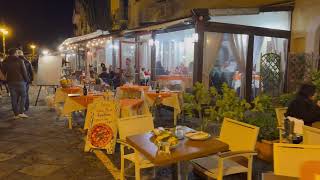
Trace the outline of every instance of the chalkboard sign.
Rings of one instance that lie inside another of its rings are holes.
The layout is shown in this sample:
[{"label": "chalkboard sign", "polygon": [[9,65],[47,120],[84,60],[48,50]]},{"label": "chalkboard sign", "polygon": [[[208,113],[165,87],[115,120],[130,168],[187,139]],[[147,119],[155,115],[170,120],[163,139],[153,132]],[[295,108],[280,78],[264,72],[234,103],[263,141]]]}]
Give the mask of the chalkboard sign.
[{"label": "chalkboard sign", "polygon": [[60,56],[47,55],[39,57],[37,74],[35,75],[37,76],[36,80],[36,84],[40,86],[40,85],[45,86],[56,86],[60,84],[59,82],[61,77],[62,59],[62,57]]}]

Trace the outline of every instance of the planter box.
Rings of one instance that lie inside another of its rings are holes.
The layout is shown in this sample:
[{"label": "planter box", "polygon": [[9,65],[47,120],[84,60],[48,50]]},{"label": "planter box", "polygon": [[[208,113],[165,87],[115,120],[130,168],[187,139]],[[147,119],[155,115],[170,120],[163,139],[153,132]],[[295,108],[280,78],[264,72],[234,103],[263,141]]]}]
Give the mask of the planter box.
[{"label": "planter box", "polygon": [[278,140],[274,141],[261,140],[263,141],[259,142],[261,141],[257,141],[256,146],[256,151],[258,152],[258,156],[257,156],[258,158],[267,162],[272,163],[273,161],[273,143],[275,143],[279,142]]}]

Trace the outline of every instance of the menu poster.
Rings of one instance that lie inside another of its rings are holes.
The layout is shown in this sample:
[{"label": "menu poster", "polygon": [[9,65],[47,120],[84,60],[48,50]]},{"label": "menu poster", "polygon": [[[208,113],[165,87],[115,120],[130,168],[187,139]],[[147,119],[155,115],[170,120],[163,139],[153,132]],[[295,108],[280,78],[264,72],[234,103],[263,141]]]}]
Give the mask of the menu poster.
[{"label": "menu poster", "polygon": [[114,101],[98,101],[92,104],[94,105],[91,108],[91,112],[90,119],[85,120],[89,120],[88,125],[88,131],[86,139],[85,150],[85,152],[87,152],[91,149],[104,149],[106,150],[108,154],[113,154],[115,149],[117,132],[116,115],[116,105]]}]

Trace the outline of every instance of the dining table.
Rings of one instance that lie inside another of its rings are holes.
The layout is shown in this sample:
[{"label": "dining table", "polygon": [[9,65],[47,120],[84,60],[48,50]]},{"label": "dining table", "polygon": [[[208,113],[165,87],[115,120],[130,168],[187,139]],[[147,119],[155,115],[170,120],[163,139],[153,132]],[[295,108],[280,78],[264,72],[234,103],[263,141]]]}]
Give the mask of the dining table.
[{"label": "dining table", "polygon": [[83,91],[81,87],[75,86],[73,87],[68,87],[62,88],[64,87],[58,88],[57,87],[54,98],[54,103],[55,105],[59,103],[64,103],[66,99],[68,96],[68,94],[83,94]]},{"label": "dining table", "polygon": [[143,96],[148,106],[150,107],[154,106],[156,101],[158,101],[163,105],[170,107],[172,107],[174,111],[174,115],[173,119],[174,121],[173,123],[175,127],[177,124],[177,117],[181,112],[181,100],[180,95],[181,97],[181,92],[179,91],[162,91],[158,92],[154,91],[145,91]]},{"label": "dining table", "polygon": [[89,104],[93,103],[94,100],[103,99],[104,99],[104,95],[102,94],[98,94],[90,93],[87,95],[73,96],[67,97],[62,111],[62,115],[66,117],[67,117],[69,124],[69,128],[72,129],[72,113],[76,111],[79,111],[88,109]]},{"label": "dining table", "polygon": [[141,98],[141,96],[142,92],[146,91],[150,89],[150,86],[131,85],[124,85],[119,87],[118,87],[116,91],[116,96],[118,99],[127,98]]},{"label": "dining table", "polygon": [[119,117],[121,118],[138,115],[149,113],[148,109],[145,104],[143,99],[121,99],[120,101],[119,99],[120,113]]},{"label": "dining table", "polygon": [[[157,166],[160,166],[172,164],[177,164],[177,170],[175,176],[176,179],[181,179],[180,166],[180,162],[194,159],[216,154],[220,152],[225,152],[229,150],[229,145],[219,140],[214,137],[210,137],[209,139],[200,141],[192,140],[185,138],[179,141],[178,145],[169,153],[159,153],[159,150],[156,144],[150,140],[153,136],[153,132],[147,132],[147,133],[130,136],[127,137],[126,140],[127,143],[134,148],[151,162]],[[193,131],[192,129],[185,127],[184,132]]]}]

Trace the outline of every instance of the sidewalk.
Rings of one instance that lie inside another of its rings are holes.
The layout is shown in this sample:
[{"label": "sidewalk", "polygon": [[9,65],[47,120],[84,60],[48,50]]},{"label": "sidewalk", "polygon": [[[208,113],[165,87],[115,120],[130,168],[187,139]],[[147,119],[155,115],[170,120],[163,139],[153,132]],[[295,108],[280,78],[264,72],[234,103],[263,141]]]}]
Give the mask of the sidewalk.
[{"label": "sidewalk", "polygon": [[105,179],[113,179],[111,175],[93,153],[83,153],[83,143],[82,136],[79,131],[66,129],[64,121],[57,122],[55,119],[56,116],[54,112],[50,112],[46,106],[31,107],[29,112],[30,118],[14,120],[12,118],[12,114],[8,97],[1,97],[0,102],[0,179],[16,180],[33,180],[44,179],[48,180],[81,179],[92,179],[96,180]]}]

